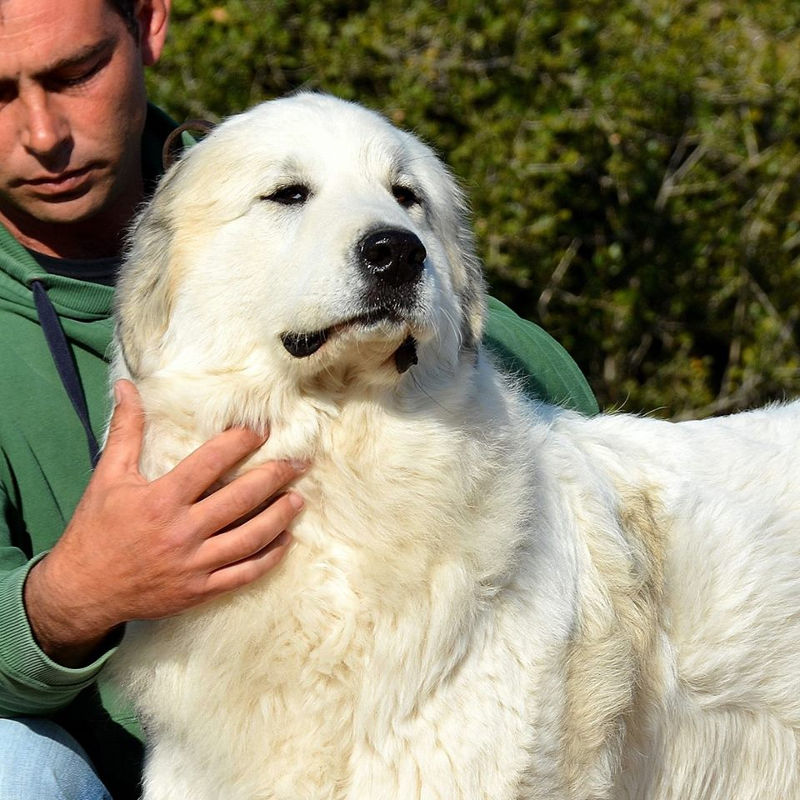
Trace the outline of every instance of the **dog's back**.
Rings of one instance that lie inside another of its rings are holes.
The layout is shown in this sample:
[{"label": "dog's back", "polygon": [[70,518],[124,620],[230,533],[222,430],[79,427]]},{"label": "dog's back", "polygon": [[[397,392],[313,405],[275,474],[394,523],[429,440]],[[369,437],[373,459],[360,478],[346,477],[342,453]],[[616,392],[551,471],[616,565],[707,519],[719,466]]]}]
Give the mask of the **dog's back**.
[{"label": "dog's back", "polygon": [[[615,796],[627,798],[800,798],[800,677],[793,665],[800,642],[800,472],[794,463],[800,448],[800,402],[720,419],[674,424],[624,416],[599,417],[578,425],[585,430],[566,434],[580,443],[590,463],[613,483],[623,530],[634,530],[633,553],[638,531],[650,561],[640,591],[632,596],[634,604],[654,595],[658,605],[651,654],[628,717]],[[584,534],[590,542],[598,534],[587,527]]]}]

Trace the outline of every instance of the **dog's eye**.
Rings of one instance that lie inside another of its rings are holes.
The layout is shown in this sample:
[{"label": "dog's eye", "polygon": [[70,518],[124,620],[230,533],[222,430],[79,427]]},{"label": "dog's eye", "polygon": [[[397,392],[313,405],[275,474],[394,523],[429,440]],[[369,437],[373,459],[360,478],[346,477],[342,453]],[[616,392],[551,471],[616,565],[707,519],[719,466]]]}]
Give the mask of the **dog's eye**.
[{"label": "dog's eye", "polygon": [[406,186],[398,185],[392,185],[391,190],[393,195],[399,204],[405,208],[409,208],[420,203],[420,199],[411,189]]},{"label": "dog's eye", "polygon": [[301,184],[292,184],[278,189],[271,194],[262,196],[262,199],[278,203],[284,205],[296,205],[304,203],[308,198],[310,191],[308,187]]}]

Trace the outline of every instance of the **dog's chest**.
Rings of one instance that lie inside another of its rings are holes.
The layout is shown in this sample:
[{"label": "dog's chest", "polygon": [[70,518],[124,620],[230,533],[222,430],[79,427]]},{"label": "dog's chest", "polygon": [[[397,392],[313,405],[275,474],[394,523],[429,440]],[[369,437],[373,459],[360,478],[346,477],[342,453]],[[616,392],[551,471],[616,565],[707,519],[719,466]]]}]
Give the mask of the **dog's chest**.
[{"label": "dog's chest", "polygon": [[484,531],[508,529],[507,502],[494,498],[474,476],[488,472],[432,431],[421,434],[418,425],[344,451],[331,447],[329,458],[317,458],[298,488],[306,499],[306,510],[294,528],[296,544],[281,566],[259,584],[161,627],[139,657],[142,709],[153,719],[152,738],[156,752],[178,746],[204,767],[212,784],[242,787],[241,797],[286,800],[302,797],[338,799],[417,796],[429,787],[445,798],[515,798],[513,784],[526,761],[533,693],[526,676],[544,648],[518,627],[522,612],[484,615],[497,627],[483,632],[478,621],[497,577],[517,561],[511,544],[499,536],[486,543]]},{"label": "dog's chest", "polygon": [[[341,800],[369,797],[413,797],[430,788],[447,798],[515,797],[509,787],[523,767],[529,730],[531,687],[521,665],[531,665],[537,645],[530,636],[527,641],[500,616],[501,629],[485,628],[478,613],[459,628],[437,607],[438,618],[421,598],[396,614],[372,608],[332,556],[307,562],[298,558],[272,580],[163,629],[145,648],[138,648],[139,668],[146,673],[142,707],[158,721],[151,732],[155,747],[167,750],[179,742],[193,761],[200,761],[211,784],[242,787],[242,797],[284,800],[307,797]],[[291,589],[301,574],[306,584],[302,590]],[[487,648],[475,647],[475,638],[486,641]],[[158,651],[159,638],[168,649]]]},{"label": "dog's chest", "polygon": [[[249,798],[341,797],[336,788],[345,784],[353,736],[353,714],[362,690],[364,669],[369,660],[369,628],[356,598],[333,564],[300,562],[298,557],[294,566],[267,581],[180,618],[142,627],[126,644],[121,666],[137,695],[137,703],[156,757],[179,763],[187,759],[205,765],[197,780],[210,788],[197,787],[197,797],[216,797],[213,786],[237,787],[225,796]],[[297,587],[295,569],[313,573],[314,583]]]}]

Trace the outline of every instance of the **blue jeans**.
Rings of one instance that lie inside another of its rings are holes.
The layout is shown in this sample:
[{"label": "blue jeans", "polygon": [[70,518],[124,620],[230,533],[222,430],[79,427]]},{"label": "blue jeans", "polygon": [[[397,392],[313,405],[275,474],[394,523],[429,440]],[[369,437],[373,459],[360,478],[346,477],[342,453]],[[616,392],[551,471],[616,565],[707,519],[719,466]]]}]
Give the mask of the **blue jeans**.
[{"label": "blue jeans", "polygon": [[33,718],[0,719],[0,799],[5,800],[111,800],[110,795],[96,774],[85,751],[64,729],[47,719]]}]

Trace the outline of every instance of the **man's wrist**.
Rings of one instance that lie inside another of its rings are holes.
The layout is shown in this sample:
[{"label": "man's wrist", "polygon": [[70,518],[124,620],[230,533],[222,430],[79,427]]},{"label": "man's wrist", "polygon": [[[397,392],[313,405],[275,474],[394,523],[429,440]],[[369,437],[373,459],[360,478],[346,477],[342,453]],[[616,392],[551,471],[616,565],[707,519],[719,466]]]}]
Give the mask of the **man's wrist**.
[{"label": "man's wrist", "polygon": [[78,601],[79,592],[66,590],[60,583],[49,554],[30,569],[23,590],[23,601],[32,633],[41,650],[53,661],[63,666],[74,668],[85,666],[97,658],[106,647],[115,645],[120,626],[95,618],[89,603]]}]

